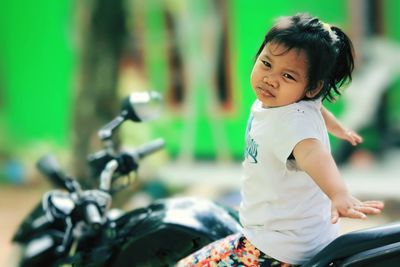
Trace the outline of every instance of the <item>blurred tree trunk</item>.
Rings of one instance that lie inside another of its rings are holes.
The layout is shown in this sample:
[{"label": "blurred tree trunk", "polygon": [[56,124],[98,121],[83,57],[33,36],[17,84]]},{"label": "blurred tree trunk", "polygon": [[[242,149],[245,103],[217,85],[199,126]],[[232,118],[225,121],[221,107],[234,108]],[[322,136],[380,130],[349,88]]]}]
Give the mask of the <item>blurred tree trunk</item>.
[{"label": "blurred tree trunk", "polygon": [[116,116],[119,108],[117,100],[117,88],[118,70],[119,62],[122,52],[126,35],[125,16],[123,5],[123,0],[87,0],[83,1],[76,1],[77,7],[78,20],[76,25],[78,34],[79,49],[78,62],[78,77],[75,93],[73,123],[73,157],[72,161],[74,173],[79,180],[84,183],[91,183],[88,179],[89,171],[86,159],[88,154],[99,148],[97,136],[97,130],[112,118]]}]

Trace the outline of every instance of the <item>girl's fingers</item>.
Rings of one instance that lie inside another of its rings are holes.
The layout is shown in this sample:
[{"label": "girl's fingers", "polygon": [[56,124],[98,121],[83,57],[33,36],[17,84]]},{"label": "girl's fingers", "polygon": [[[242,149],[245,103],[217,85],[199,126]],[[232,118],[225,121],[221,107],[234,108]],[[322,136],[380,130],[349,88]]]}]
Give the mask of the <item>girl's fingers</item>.
[{"label": "girl's fingers", "polygon": [[352,144],[350,145],[356,146],[357,144],[351,137],[347,140]]},{"label": "girl's fingers", "polygon": [[346,133],[346,139],[354,146],[362,142],[363,141],[362,137],[355,132],[351,130],[348,130]]},{"label": "girl's fingers", "polygon": [[384,203],[381,201],[360,201],[354,198],[346,205],[336,205],[338,204],[332,206],[331,217],[331,221],[333,224],[337,222],[340,217],[345,217],[355,219],[366,219],[368,215],[372,215],[380,213],[384,207]]},{"label": "girl's fingers", "polygon": [[332,224],[336,224],[338,222],[340,215],[339,217],[339,213],[337,209],[333,209],[331,213],[331,222]]},{"label": "girl's fingers", "polygon": [[361,136],[354,132],[352,132],[352,135],[357,142],[357,143],[361,143],[363,140],[363,138]]},{"label": "girl's fingers", "polygon": [[348,210],[347,210],[346,214],[343,214],[342,217],[346,217],[356,219],[366,219],[367,217],[364,213],[355,209],[350,209]]},{"label": "girl's fingers", "polygon": [[366,206],[376,208],[382,210],[384,207],[384,202],[380,201],[366,201],[362,202],[364,206]]},{"label": "girl's fingers", "polygon": [[361,211],[351,208],[350,209],[346,209],[346,210],[342,212],[336,209],[333,209],[331,213],[331,222],[334,224],[338,221],[340,217],[350,218],[355,219],[363,219],[367,218],[366,214],[365,214]]},{"label": "girl's fingers", "polygon": [[360,202],[353,207],[352,209],[353,209],[360,212],[364,214],[371,214],[371,215],[380,213],[384,207],[384,203],[380,201],[363,201],[365,202]]},{"label": "girl's fingers", "polygon": [[361,212],[365,214],[379,214],[381,211],[382,210],[377,208],[364,206],[362,207],[356,208],[356,210]]}]

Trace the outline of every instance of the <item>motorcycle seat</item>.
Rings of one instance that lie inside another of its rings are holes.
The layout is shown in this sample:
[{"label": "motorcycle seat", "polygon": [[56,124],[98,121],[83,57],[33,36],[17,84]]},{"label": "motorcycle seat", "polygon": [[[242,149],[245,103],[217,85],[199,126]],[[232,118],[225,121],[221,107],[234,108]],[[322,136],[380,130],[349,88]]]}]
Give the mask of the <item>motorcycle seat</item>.
[{"label": "motorcycle seat", "polygon": [[301,267],[307,267],[326,266],[334,260],[345,258],[364,251],[380,247],[400,241],[400,222],[386,225],[352,232],[340,236],[333,241],[312,258],[312,259]]}]

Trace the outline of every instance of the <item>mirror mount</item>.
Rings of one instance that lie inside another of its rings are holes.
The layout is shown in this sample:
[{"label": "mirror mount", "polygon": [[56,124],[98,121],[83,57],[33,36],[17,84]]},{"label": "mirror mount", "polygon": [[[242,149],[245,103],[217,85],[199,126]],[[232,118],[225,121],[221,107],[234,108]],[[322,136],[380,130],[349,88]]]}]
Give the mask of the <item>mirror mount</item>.
[{"label": "mirror mount", "polygon": [[131,96],[125,98],[122,103],[122,108],[120,116],[121,116],[125,119],[123,120],[131,120],[135,122],[139,122],[143,120],[137,115],[137,114],[135,111],[135,104],[132,100],[134,94],[129,95]]},{"label": "mirror mount", "polygon": [[136,122],[148,121],[153,119],[157,117],[160,111],[162,99],[162,95],[155,91],[145,91],[143,92],[136,92],[132,93],[122,101],[121,111],[119,115],[100,129],[98,135],[101,140],[105,145],[108,152],[112,154],[113,152],[112,134],[119,126],[127,120],[130,120]]},{"label": "mirror mount", "polygon": [[100,129],[98,133],[99,138],[103,141],[105,141],[111,139],[113,131],[116,129],[126,120],[124,116],[122,115],[120,115],[116,117],[115,118]]},{"label": "mirror mount", "polygon": [[100,139],[103,143],[106,150],[109,155],[114,155],[114,144],[112,139],[113,131],[114,131],[126,120],[124,116],[120,115],[116,117],[111,121],[104,126],[98,131],[98,135]]}]

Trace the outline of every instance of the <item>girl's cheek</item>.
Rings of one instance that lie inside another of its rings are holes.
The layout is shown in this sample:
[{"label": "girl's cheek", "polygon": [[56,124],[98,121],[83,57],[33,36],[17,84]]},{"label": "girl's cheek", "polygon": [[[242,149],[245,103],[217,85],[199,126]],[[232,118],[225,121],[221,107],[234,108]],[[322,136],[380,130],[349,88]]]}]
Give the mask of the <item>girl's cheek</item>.
[{"label": "girl's cheek", "polygon": [[255,78],[254,68],[250,75],[250,83],[253,87]]}]

